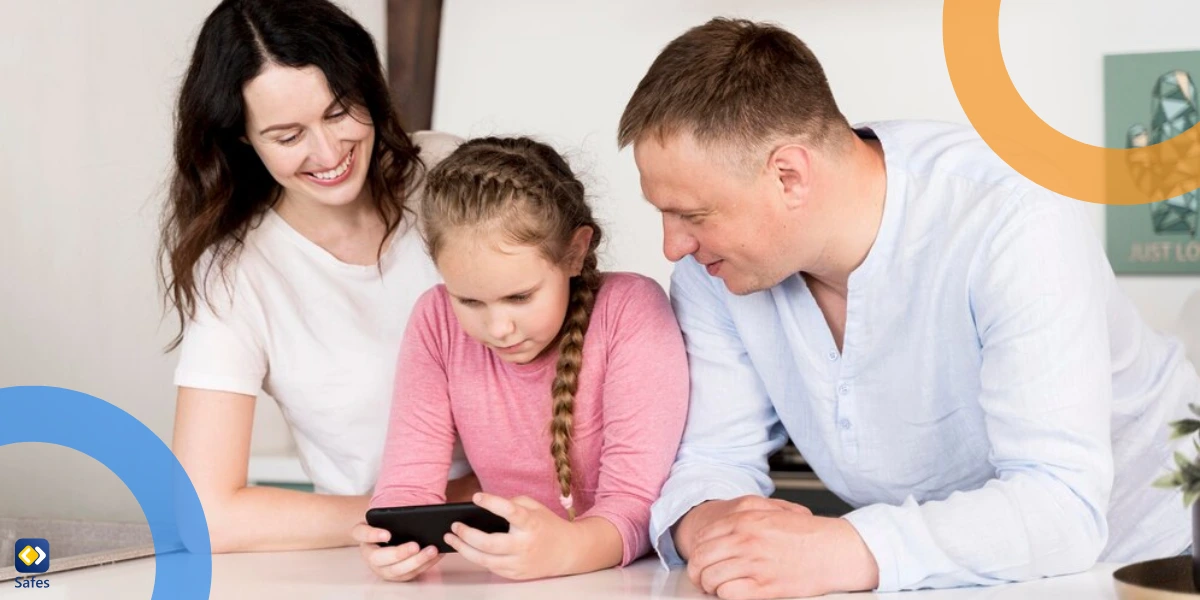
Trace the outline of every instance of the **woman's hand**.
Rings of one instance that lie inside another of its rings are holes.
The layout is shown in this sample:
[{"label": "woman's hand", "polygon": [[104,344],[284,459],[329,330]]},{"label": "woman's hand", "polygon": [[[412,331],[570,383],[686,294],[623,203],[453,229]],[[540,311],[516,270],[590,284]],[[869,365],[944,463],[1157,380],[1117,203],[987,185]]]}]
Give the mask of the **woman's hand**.
[{"label": "woman's hand", "polygon": [[444,536],[445,542],[459,552],[462,557],[503,577],[520,580],[555,576],[565,574],[573,551],[572,541],[575,525],[559,516],[535,500],[524,496],[508,499],[480,492],[472,498],[475,504],[507,520],[510,524],[510,532],[489,534],[456,522],[452,527],[452,532]]},{"label": "woman's hand", "polygon": [[435,546],[431,546],[421,549],[416,542],[410,542],[396,546],[381,547],[377,545],[390,539],[390,533],[386,530],[372,527],[364,523],[360,523],[352,529],[352,536],[360,545],[361,554],[368,565],[375,574],[388,581],[408,581],[414,579],[439,562],[442,557]]}]

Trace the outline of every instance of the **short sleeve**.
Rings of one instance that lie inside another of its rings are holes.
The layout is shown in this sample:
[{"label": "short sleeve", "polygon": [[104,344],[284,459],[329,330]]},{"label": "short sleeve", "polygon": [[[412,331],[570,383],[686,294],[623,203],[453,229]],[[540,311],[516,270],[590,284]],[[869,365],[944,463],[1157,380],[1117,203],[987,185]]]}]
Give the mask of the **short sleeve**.
[{"label": "short sleeve", "polygon": [[260,305],[244,279],[238,273],[235,261],[223,276],[217,268],[207,268],[212,261],[211,252],[196,267],[196,281],[198,286],[195,313],[185,324],[174,381],[177,386],[252,395],[259,394],[267,373],[267,362],[264,344],[265,319]]}]

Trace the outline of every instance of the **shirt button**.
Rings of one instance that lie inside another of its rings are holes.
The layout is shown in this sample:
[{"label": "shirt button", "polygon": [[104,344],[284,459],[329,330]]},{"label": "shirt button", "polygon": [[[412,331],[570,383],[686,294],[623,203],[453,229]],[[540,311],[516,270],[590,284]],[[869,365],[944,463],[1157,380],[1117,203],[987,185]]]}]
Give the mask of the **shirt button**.
[{"label": "shirt button", "polygon": [[844,395],[848,394],[850,390],[850,385],[843,383],[838,386],[837,390],[839,394]]},{"label": "shirt button", "polygon": [[837,361],[839,357],[838,351],[832,349],[827,353],[828,360],[833,361]]},{"label": "shirt button", "polygon": [[848,430],[852,428],[852,423],[847,419],[844,418],[840,420],[839,425],[843,430]]}]

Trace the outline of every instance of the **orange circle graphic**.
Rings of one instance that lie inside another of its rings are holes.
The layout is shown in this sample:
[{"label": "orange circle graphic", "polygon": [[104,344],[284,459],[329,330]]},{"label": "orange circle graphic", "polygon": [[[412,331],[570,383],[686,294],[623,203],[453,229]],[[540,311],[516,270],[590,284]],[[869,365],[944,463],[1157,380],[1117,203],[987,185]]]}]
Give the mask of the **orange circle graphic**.
[{"label": "orange circle graphic", "polygon": [[1200,188],[1200,124],[1162,143],[1131,149],[1112,149],[1083,143],[1061,133],[1043,121],[1024,101],[1015,87],[1003,61],[999,37],[999,17],[1001,0],[945,0],[943,11],[943,43],[948,72],[959,101],[972,125],[993,151],[1010,166],[1034,182],[1058,194],[1094,203],[1124,205],[1143,204],[1166,200]]}]

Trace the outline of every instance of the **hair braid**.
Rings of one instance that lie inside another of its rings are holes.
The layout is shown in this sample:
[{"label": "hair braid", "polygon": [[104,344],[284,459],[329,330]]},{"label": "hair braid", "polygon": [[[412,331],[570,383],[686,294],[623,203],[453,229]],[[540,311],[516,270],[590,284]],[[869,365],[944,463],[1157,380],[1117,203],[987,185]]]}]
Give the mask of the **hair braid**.
[{"label": "hair braid", "polygon": [[551,387],[553,401],[550,450],[553,457],[561,495],[570,519],[574,519],[571,464],[569,455],[572,441],[574,403],[582,362],[584,338],[590,322],[591,314],[600,285],[600,276],[597,267],[598,263],[593,245],[584,260],[581,275],[571,281],[571,297],[559,344],[560,355],[556,367],[556,375]]}]

